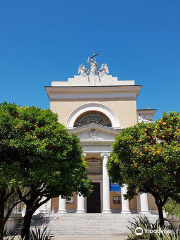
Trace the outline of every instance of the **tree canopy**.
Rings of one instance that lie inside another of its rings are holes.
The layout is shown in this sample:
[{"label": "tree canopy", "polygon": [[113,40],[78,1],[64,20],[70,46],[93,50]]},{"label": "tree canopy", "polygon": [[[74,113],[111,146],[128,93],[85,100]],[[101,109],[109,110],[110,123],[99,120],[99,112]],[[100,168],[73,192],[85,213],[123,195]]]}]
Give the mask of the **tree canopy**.
[{"label": "tree canopy", "polygon": [[20,186],[22,178],[21,171],[20,152],[17,148],[18,140],[20,136],[20,132],[16,128],[19,122],[17,118],[17,111],[19,111],[19,107],[12,104],[2,103],[4,104],[0,104],[0,239],[3,239],[3,235],[4,227],[13,209],[20,201],[15,190]]},{"label": "tree canopy", "polygon": [[40,206],[51,198],[61,195],[65,197],[69,196],[74,192],[79,192],[84,195],[89,194],[91,188],[90,185],[90,180],[88,180],[86,171],[87,167],[82,155],[82,149],[80,145],[79,140],[74,134],[70,135],[68,131],[63,125],[58,122],[58,116],[50,111],[34,107],[20,107],[14,104],[4,103],[0,105],[0,159],[1,163],[0,174],[0,190],[8,187],[9,191],[15,191],[19,194],[19,199],[26,204],[26,210],[22,234],[27,240],[31,219],[33,214]]},{"label": "tree canopy", "polygon": [[129,128],[123,129],[114,142],[112,153],[108,162],[108,170],[112,181],[118,182],[122,185],[124,183],[128,184],[128,189],[126,197],[130,199],[137,194],[137,192],[143,193],[144,192],[152,194],[158,207],[161,223],[163,225],[162,208],[169,196],[179,202],[180,200],[180,114],[178,113],[172,112],[168,114],[164,113],[162,118],[153,123],[142,123]]}]

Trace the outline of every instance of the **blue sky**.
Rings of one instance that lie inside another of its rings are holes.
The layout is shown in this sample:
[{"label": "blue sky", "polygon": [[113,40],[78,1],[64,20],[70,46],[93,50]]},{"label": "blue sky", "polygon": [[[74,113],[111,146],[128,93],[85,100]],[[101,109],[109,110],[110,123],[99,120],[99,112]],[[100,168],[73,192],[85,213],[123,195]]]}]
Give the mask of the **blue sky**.
[{"label": "blue sky", "polygon": [[156,118],[160,117],[163,111],[180,111],[180,1],[178,0],[105,0],[93,0],[89,1],[75,0],[40,0],[36,1],[12,0],[0,0],[0,101],[14,102],[18,104],[30,106],[34,105],[44,108],[49,108],[49,101],[44,89],[44,85],[50,85],[52,80],[64,80],[77,74],[78,67],[81,62],[86,63],[87,57],[95,51],[99,53],[98,60],[99,66],[103,61],[108,64],[110,72],[113,76],[117,76],[121,80],[129,80],[134,79],[137,84],[142,84],[143,86],[137,102],[138,108],[157,108],[158,112]]}]

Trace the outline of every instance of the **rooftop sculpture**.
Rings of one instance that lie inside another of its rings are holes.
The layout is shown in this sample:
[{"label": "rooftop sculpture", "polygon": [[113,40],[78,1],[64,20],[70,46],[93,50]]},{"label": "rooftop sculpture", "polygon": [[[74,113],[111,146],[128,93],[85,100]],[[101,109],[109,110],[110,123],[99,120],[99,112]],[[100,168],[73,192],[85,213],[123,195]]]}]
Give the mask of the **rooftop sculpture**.
[{"label": "rooftop sculpture", "polygon": [[80,73],[80,76],[85,77],[89,74],[90,76],[94,76],[97,75],[101,77],[102,76],[109,74],[109,70],[107,65],[106,63],[101,65],[101,67],[98,72],[97,68],[98,66],[96,60],[96,56],[99,54],[94,54],[90,59],[88,56],[87,62],[90,67],[89,68],[88,70],[85,66],[86,65],[81,64],[79,67],[78,72],[79,75]]}]

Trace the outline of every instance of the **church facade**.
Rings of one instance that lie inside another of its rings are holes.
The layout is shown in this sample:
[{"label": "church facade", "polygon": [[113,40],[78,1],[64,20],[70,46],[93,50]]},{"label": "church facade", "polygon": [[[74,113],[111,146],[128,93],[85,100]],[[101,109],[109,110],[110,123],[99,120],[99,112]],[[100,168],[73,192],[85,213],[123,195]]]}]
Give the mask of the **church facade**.
[{"label": "church facade", "polygon": [[145,122],[152,121],[154,115],[156,111],[155,109],[137,109],[136,102],[138,95],[141,89],[141,85],[136,85],[133,80],[120,80],[116,77],[110,76],[107,64],[103,64],[98,72],[95,56],[88,60],[89,70],[86,69],[85,65],[80,65],[79,70],[79,75],[68,79],[68,81],[53,81],[51,86],[46,86],[45,88],[50,101],[50,107],[53,112],[58,114],[59,122],[65,125],[71,133],[76,133],[80,139],[85,159],[88,165],[88,175],[93,181],[94,190],[91,196],[85,198],[74,193],[71,199],[67,200],[60,197],[52,199],[41,207],[39,211],[44,212],[50,211],[60,213],[119,213],[123,214],[140,213],[156,213],[157,209],[153,197],[148,194],[142,194],[135,197],[130,201],[124,199],[123,195],[127,190],[126,184],[120,187],[115,183],[110,183],[109,177],[107,171],[106,166],[115,138],[123,129],[134,125],[138,122]]}]

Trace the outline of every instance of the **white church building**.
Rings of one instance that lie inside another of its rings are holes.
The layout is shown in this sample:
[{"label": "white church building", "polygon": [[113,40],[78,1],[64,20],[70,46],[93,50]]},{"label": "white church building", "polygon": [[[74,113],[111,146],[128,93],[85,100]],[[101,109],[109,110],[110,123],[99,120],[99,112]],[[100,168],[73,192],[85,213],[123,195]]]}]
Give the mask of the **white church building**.
[{"label": "white church building", "polygon": [[116,77],[110,76],[107,64],[103,64],[98,72],[96,59],[96,55],[88,60],[89,70],[82,63],[79,68],[79,75],[68,79],[68,81],[52,81],[51,86],[46,86],[45,89],[50,101],[50,108],[53,112],[58,114],[60,123],[64,124],[69,131],[76,134],[80,139],[85,159],[88,165],[88,175],[93,181],[94,190],[91,196],[85,198],[74,193],[70,201],[68,201],[60,196],[51,200],[40,208],[41,212],[51,211],[57,213],[118,213],[122,214],[143,213],[157,213],[157,208],[154,199],[150,194],[142,194],[133,198],[131,201],[124,199],[123,195],[127,190],[126,184],[121,187],[114,183],[110,183],[106,166],[115,138],[123,129],[134,125],[138,122],[146,122],[151,121],[157,109],[137,109],[136,102],[137,98],[142,86],[135,84],[134,80],[120,80]]}]

